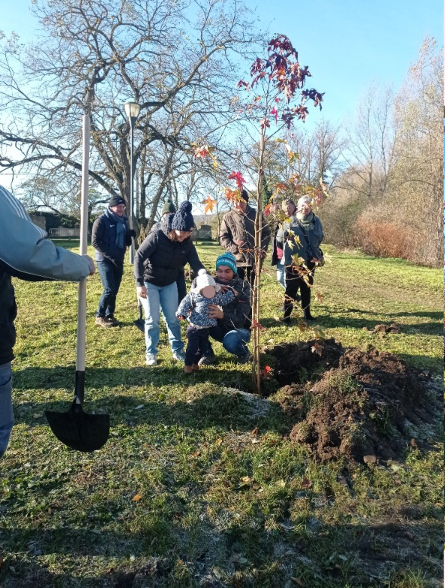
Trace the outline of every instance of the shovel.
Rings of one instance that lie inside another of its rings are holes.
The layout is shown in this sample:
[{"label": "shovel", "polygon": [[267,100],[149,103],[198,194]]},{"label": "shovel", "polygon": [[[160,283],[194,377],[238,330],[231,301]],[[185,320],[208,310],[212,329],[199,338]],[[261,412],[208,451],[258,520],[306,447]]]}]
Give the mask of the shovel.
[{"label": "shovel", "polygon": [[133,321],[133,324],[140,330],[144,333],[145,331],[145,322],[143,318],[142,319],[142,314],[143,308],[140,300],[138,297],[138,304],[139,318]]},{"label": "shovel", "polygon": [[[78,298],[77,339],[77,350],[74,400],[69,410],[65,414],[52,411],[45,411],[46,418],[54,435],[64,444],[73,449],[84,452],[91,452],[101,448],[106,442],[109,436],[109,414],[100,415],[88,414],[83,411],[83,406],[85,386],[85,353],[86,331],[86,279],[79,283]],[[83,255],[87,253],[88,185],[89,152],[90,134],[90,121],[89,114],[84,114],[83,119],[83,155],[82,178],[81,209],[80,252]]]}]

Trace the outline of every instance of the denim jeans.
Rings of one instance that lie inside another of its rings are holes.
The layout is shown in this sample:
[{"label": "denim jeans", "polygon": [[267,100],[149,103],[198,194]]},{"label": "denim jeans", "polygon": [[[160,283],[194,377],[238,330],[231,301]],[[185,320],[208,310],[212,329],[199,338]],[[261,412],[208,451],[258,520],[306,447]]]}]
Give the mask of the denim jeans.
[{"label": "denim jeans", "polygon": [[[246,344],[250,341],[251,335],[249,330],[243,328],[232,330],[224,334],[224,330],[220,326],[210,327],[210,336],[223,344],[224,349],[228,352],[237,356],[242,356],[249,352]],[[213,351],[210,344],[209,345],[207,351],[203,352],[203,355],[212,355]]]},{"label": "denim jeans", "polygon": [[284,259],[279,260],[276,267],[277,275],[277,281],[283,288],[284,289],[286,288],[285,279],[285,270]]},{"label": "denim jeans", "polygon": [[181,330],[179,321],[175,314],[178,307],[178,290],[176,282],[164,287],[157,286],[146,282],[145,285],[147,289],[147,298],[140,298],[145,314],[145,332],[146,354],[157,354],[157,346],[159,341],[160,331],[160,312],[161,308],[167,326],[168,336],[170,345],[173,352],[183,350],[184,344],[181,340]]},{"label": "denim jeans", "polygon": [[12,403],[12,371],[11,362],[9,362],[4,364],[0,365],[0,457],[2,457],[7,448],[14,421]]},{"label": "denim jeans", "polygon": [[116,266],[114,263],[106,259],[96,262],[102,283],[104,289],[100,300],[96,316],[105,317],[114,315],[116,303],[116,299],[122,278],[123,272],[123,263]]}]

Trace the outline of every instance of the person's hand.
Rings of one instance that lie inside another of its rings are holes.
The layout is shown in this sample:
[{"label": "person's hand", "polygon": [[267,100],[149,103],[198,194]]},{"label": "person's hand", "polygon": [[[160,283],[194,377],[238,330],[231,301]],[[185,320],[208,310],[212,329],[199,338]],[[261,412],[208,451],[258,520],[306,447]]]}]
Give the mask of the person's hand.
[{"label": "person's hand", "polygon": [[208,306],[208,310],[207,315],[208,313],[209,318],[218,319],[222,319],[224,315],[222,308],[217,305],[212,304]]},{"label": "person's hand", "polygon": [[134,229],[130,229],[129,232],[130,237],[132,238],[136,238],[136,231]]},{"label": "person's hand", "polygon": [[137,286],[137,296],[141,298],[146,299],[147,297],[147,290],[146,286]]},{"label": "person's hand", "polygon": [[242,240],[238,240],[237,242],[236,240],[236,245],[237,243],[238,247],[242,247],[244,245],[244,241]]},{"label": "person's hand", "polygon": [[89,264],[89,275],[93,275],[95,273],[96,269],[94,261],[91,257],[87,255],[83,255],[87,260]]},{"label": "person's hand", "polygon": [[182,315],[177,315],[178,320],[185,320],[185,317]]},{"label": "person's hand", "polygon": [[220,291],[223,293],[228,292],[226,291],[230,288],[228,287],[230,286],[222,284],[218,284],[220,287]]},{"label": "person's hand", "polygon": [[264,259],[266,257],[267,253],[266,251],[262,250],[261,253],[261,258]]}]

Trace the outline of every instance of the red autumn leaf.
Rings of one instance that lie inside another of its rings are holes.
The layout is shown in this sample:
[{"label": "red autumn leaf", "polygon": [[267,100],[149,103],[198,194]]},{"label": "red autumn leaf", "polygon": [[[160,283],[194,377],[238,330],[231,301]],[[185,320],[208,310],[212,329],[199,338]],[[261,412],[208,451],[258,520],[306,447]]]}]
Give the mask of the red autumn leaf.
[{"label": "red autumn leaf", "polygon": [[235,180],[238,187],[241,191],[243,189],[243,185],[247,182],[246,181],[242,176],[241,172],[232,172],[228,177],[228,179],[233,179]]},{"label": "red autumn leaf", "polygon": [[273,108],[270,112],[270,114],[274,116],[275,117],[276,125],[278,121],[278,110],[275,108]]},{"label": "red autumn leaf", "polygon": [[253,321],[251,327],[251,329],[256,328],[260,329],[258,330],[263,330],[264,328],[259,322],[255,321]]},{"label": "red autumn leaf", "polygon": [[209,153],[209,149],[208,145],[204,145],[195,149],[194,154],[195,157],[198,158],[206,158]]}]

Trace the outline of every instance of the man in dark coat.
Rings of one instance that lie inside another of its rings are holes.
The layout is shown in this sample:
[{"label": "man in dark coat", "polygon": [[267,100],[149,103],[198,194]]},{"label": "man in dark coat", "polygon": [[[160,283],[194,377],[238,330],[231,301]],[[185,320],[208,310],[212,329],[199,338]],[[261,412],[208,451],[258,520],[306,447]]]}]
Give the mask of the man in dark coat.
[{"label": "man in dark coat", "polygon": [[107,328],[120,325],[114,315],[116,303],[116,299],[122,279],[126,247],[131,245],[131,238],[135,236],[135,231],[129,229],[127,219],[124,215],[126,206],[125,200],[118,196],[113,196],[109,202],[107,211],[95,220],[92,231],[92,244],[95,249],[95,258],[104,290],[102,294],[96,314],[96,325]]}]

